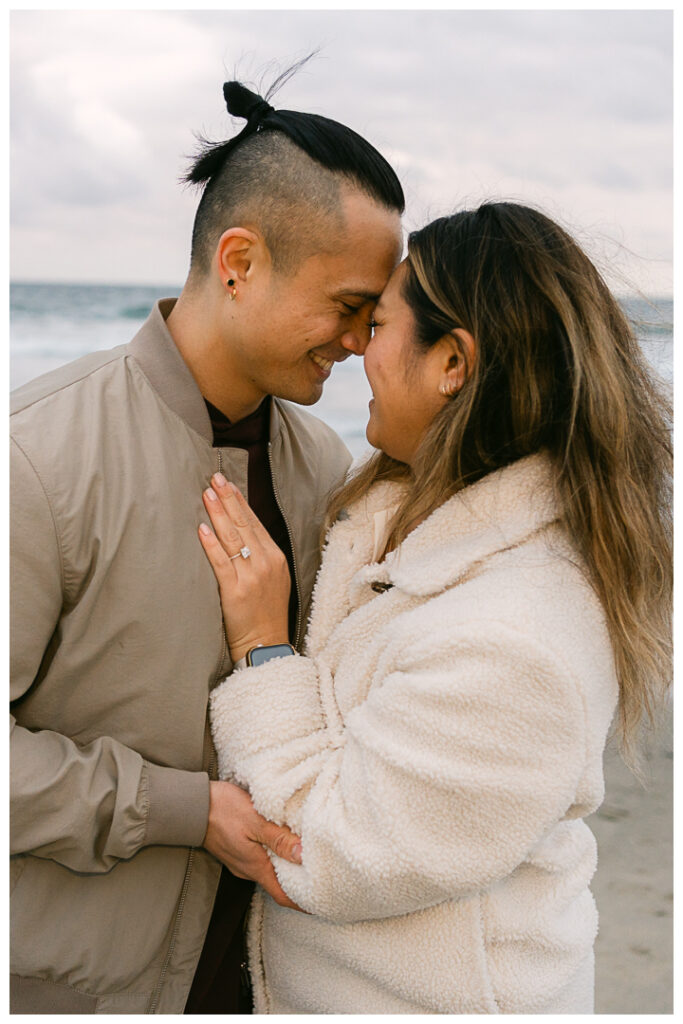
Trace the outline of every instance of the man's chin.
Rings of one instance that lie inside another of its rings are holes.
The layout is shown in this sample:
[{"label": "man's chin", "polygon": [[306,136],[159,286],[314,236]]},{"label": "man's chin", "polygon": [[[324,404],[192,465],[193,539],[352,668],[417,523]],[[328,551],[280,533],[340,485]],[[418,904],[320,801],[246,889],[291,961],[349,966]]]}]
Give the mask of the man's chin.
[{"label": "man's chin", "polygon": [[291,388],[281,387],[271,392],[273,396],[293,403],[308,406],[316,404],[322,396],[323,392],[323,381],[313,387],[303,388]]}]

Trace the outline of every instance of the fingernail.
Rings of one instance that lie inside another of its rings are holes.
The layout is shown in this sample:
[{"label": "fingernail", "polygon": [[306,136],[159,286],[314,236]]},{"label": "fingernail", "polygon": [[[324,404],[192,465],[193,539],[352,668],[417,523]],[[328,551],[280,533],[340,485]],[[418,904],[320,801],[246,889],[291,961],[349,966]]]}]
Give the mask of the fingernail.
[{"label": "fingernail", "polygon": [[210,535],[211,531],[207,524],[203,523],[201,523],[199,527],[200,532],[204,535]]},{"label": "fingernail", "polygon": [[221,487],[225,487],[227,485],[227,481],[225,477],[219,472],[214,475],[213,479],[217,486]]},{"label": "fingernail", "polygon": [[292,849],[292,857],[298,864],[302,863],[302,844],[296,844]]},{"label": "fingernail", "polygon": [[212,488],[208,488],[205,492],[207,498],[212,501],[217,501],[217,496],[215,492],[214,492]]}]

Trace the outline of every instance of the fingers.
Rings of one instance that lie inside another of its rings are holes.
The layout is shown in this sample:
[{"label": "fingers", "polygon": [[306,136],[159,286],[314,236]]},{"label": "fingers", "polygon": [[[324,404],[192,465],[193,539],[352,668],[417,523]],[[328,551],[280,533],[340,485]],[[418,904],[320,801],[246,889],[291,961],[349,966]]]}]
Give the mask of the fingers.
[{"label": "fingers", "polygon": [[212,488],[208,488],[203,494],[204,505],[208,513],[217,538],[229,557],[237,555],[243,547],[248,546],[252,549],[256,547],[251,537],[247,538],[245,528],[237,525],[223,503]]},{"label": "fingers", "polygon": [[250,511],[246,502],[242,503],[238,501],[235,486],[228,482],[222,474],[214,474],[212,480],[213,492],[220,502],[224,512],[228,515],[235,526],[239,529],[248,529],[253,525],[245,513],[245,509]]},{"label": "fingers", "polygon": [[198,529],[199,537],[203,547],[213,569],[219,584],[236,578],[236,571],[228,553],[213,532],[206,524],[202,523]]},{"label": "fingers", "polygon": [[278,905],[306,913],[306,912],[289,898],[282,888],[277,878],[272,864],[268,860],[268,865],[264,870],[262,875],[257,880],[260,885],[265,889]]},{"label": "fingers", "polygon": [[264,831],[273,844],[273,849],[282,854],[288,840],[297,838],[285,827],[269,822],[256,812],[248,793],[232,783],[221,781],[210,781],[209,820],[203,846],[237,877],[251,879],[259,883],[280,906],[301,910],[286,894],[280,885],[269,856],[264,846]]},{"label": "fingers", "polygon": [[280,551],[277,545],[238,489],[220,474],[214,474],[211,481],[215,486],[206,489],[203,494],[204,504],[219,542],[223,546],[229,557],[236,556],[245,545],[259,559],[263,553],[269,558]]},{"label": "fingers", "polygon": [[263,544],[267,544],[271,539],[269,534],[240,491],[235,485],[227,481],[222,474],[218,473],[212,477],[212,484],[224,510],[240,533],[246,531],[250,538],[256,539]]},{"label": "fingers", "polygon": [[236,524],[253,528],[262,525],[260,521],[247,502],[239,489],[233,484],[227,481],[221,473],[216,473],[211,479],[221,499],[229,509]]},{"label": "fingers", "polygon": [[293,863],[302,864],[302,846],[300,837],[291,832],[286,826],[281,826],[262,818],[255,838],[278,856]]}]

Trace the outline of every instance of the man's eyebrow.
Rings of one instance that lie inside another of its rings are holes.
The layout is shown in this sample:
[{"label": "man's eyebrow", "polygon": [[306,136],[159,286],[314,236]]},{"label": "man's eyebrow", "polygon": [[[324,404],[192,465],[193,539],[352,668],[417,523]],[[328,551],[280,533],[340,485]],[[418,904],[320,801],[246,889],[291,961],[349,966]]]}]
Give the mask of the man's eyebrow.
[{"label": "man's eyebrow", "polygon": [[349,298],[361,298],[366,301],[377,302],[381,293],[364,289],[346,288],[335,293],[336,298],[346,297]]}]

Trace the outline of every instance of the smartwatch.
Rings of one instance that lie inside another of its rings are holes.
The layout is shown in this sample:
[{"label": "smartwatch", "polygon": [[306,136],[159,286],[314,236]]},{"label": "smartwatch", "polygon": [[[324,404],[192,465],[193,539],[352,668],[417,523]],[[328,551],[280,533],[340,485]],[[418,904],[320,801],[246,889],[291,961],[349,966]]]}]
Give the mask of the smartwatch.
[{"label": "smartwatch", "polygon": [[247,652],[246,656],[240,659],[234,664],[234,669],[240,669],[248,667],[256,667],[265,663],[270,660],[293,655],[296,653],[292,645],[287,643],[271,645],[259,645]]}]

